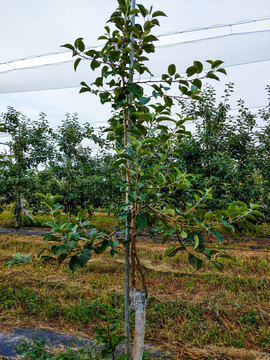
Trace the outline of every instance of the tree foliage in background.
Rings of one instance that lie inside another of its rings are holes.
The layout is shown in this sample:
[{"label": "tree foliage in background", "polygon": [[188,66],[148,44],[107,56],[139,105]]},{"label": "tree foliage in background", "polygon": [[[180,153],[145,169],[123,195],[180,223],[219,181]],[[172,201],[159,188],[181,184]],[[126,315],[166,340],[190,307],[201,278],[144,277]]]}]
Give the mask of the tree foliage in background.
[{"label": "tree foliage in background", "polygon": [[53,150],[51,139],[51,132],[45,114],[41,113],[38,121],[32,121],[11,107],[9,107],[7,112],[1,116],[4,121],[4,131],[11,136],[12,140],[8,144],[10,151],[10,156],[6,156],[6,160],[2,170],[0,179],[1,185],[2,203],[14,203],[15,228],[19,226],[24,196],[26,195],[31,181],[28,176],[30,170],[38,167],[39,164],[45,164],[52,154]]},{"label": "tree foliage in background", "polygon": [[68,219],[70,218],[71,214],[77,211],[78,201],[78,183],[80,183],[83,176],[87,175],[87,172],[91,171],[91,164],[92,166],[91,155],[92,151],[89,146],[82,146],[82,141],[92,139],[93,130],[89,124],[80,125],[76,114],[71,115],[67,113],[66,118],[58,128],[55,134],[55,144],[57,151],[50,165],[51,170],[55,179],[57,179],[59,184],[57,193],[64,196],[65,209]]},{"label": "tree foliage in background", "polygon": [[114,169],[110,161],[112,155],[106,152],[106,148],[100,151],[99,155],[93,155],[89,146],[83,146],[82,142],[91,139],[102,146],[106,146],[107,142],[98,135],[94,134],[90,124],[80,125],[76,114],[70,116],[68,113],[55,133],[49,126],[45,114],[41,113],[38,121],[32,121],[13,108],[9,108],[7,112],[2,114],[3,128],[7,134],[11,136],[11,140],[8,144],[10,149],[10,154],[4,153],[1,158],[0,195],[2,210],[5,205],[14,204],[15,225],[19,227],[22,209],[27,208],[36,213],[42,210],[40,199],[35,196],[36,192],[51,193],[63,195],[63,204],[68,217],[82,209],[86,210],[90,213],[92,208],[109,207],[117,202],[120,192]]},{"label": "tree foliage in background", "polygon": [[[264,206],[262,210],[267,217],[269,206],[270,180],[269,140],[270,136],[269,123],[269,105],[260,111],[256,118],[245,106],[241,99],[238,103],[238,112],[232,117],[231,113],[230,96],[233,91],[233,85],[229,84],[225,90],[222,100],[218,104],[213,87],[207,87],[201,94],[203,102],[181,102],[182,112],[196,121],[196,129],[180,142],[171,139],[171,150],[178,154],[177,165],[181,171],[193,174],[193,179],[188,190],[178,190],[175,194],[174,199],[175,203],[181,204],[192,201],[194,189],[204,190],[211,188],[213,199],[208,201],[213,209],[219,209],[227,207],[229,203],[236,199],[248,203],[258,203]],[[2,154],[0,159],[1,173],[0,180],[1,184],[0,193],[2,207],[15,202],[15,195],[14,188],[19,174],[24,207],[36,213],[41,210],[40,201],[35,195],[36,192],[60,194],[64,196],[63,204],[67,211],[68,205],[74,215],[81,209],[87,210],[90,214],[91,209],[101,207],[117,209],[121,201],[120,189],[121,175],[111,161],[116,156],[105,149],[112,149],[114,145],[112,141],[106,141],[93,133],[89,124],[84,134],[84,127],[79,124],[76,113],[63,120],[58,132],[54,134],[51,129],[47,128],[46,140],[49,145],[47,156],[38,156],[34,162],[30,141],[26,141],[23,132],[24,152],[27,159],[27,170],[15,171],[16,164],[14,156],[6,152]],[[63,149],[64,136],[61,131],[66,128],[65,122],[69,122],[69,143],[74,136],[73,154],[69,156],[69,160]],[[90,148],[82,147],[82,141],[87,136],[107,147],[93,156]],[[16,156],[19,157],[21,146],[18,135],[13,135],[14,149],[17,145]],[[17,118],[17,129],[22,128],[19,122],[24,122],[25,117],[21,114]],[[37,145],[42,143],[37,137],[43,137],[44,133],[40,131],[35,133]],[[264,121],[260,128],[255,126],[258,116]],[[39,121],[44,121],[46,115],[42,114]],[[151,129],[152,133],[158,133],[158,129]],[[116,136],[111,135],[112,123],[109,134],[112,139]],[[28,130],[32,126],[28,118]],[[8,117],[9,110],[2,118]],[[115,145],[118,150],[123,146]],[[28,160],[30,151],[32,159]],[[4,132],[4,122],[1,128]]]},{"label": "tree foliage in background", "polygon": [[[248,108],[246,108],[243,100],[237,101],[237,115],[231,115],[230,97],[233,92],[233,84],[228,84],[221,101],[217,102],[214,88],[209,86],[202,92],[202,102],[182,102],[182,112],[196,121],[196,129],[189,140],[185,144],[186,149],[181,156],[181,165],[183,169],[196,175],[194,184],[195,188],[205,189],[211,186],[214,199],[211,204],[214,208],[221,208],[236,199],[248,203],[269,204],[269,186],[267,190],[269,175],[269,168],[270,158],[267,149],[267,140],[269,143],[269,122],[262,126],[260,130],[256,127],[256,115],[252,114]],[[267,122],[269,114],[269,108],[265,108],[260,118]]]},{"label": "tree foliage in background", "polygon": [[270,219],[269,211],[270,207],[270,85],[268,85],[266,89],[268,94],[268,105],[263,109],[259,110],[259,115],[264,122],[262,130],[257,132],[257,144],[258,142],[257,149],[258,149],[257,154],[256,165],[260,172],[260,180],[262,191],[262,203],[264,207],[266,215],[269,221]]}]

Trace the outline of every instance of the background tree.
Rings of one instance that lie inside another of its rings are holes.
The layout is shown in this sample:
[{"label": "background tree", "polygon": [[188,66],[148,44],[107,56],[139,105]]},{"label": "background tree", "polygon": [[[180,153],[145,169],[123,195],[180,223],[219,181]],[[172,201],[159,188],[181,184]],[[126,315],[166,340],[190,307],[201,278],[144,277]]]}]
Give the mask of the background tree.
[{"label": "background tree", "polygon": [[90,139],[93,132],[93,130],[89,124],[80,125],[76,114],[71,115],[67,113],[66,118],[58,128],[55,136],[57,151],[55,154],[54,161],[50,164],[54,174],[61,184],[61,189],[60,193],[65,197],[65,209],[69,220],[72,211],[77,205],[75,193],[74,189],[76,188],[75,180],[82,177],[81,170],[87,162],[90,166],[91,158],[91,150],[89,146],[83,147],[81,142],[86,139]]},{"label": "background tree", "polygon": [[215,208],[222,208],[235,199],[249,203],[261,202],[261,198],[263,191],[262,185],[260,179],[260,172],[257,161],[259,152],[258,139],[258,135],[256,131],[256,116],[251,113],[245,106],[243,100],[239,100],[237,105],[238,109],[238,113],[235,117],[231,115],[230,96],[233,91],[233,84],[228,84],[221,101],[217,103],[215,89],[209,86],[202,92],[202,102],[182,102],[182,108],[184,113],[196,121],[196,129],[190,140],[185,143],[186,149],[181,158],[181,165],[183,169],[196,175],[196,180],[195,184],[196,188],[205,189],[211,186],[213,196],[215,199],[211,205]]},{"label": "background tree", "polygon": [[[81,125],[76,114],[71,115],[67,114],[65,119],[59,127],[55,135],[56,149],[54,160],[50,164],[50,172],[52,172],[54,178],[53,182],[56,187],[54,190],[50,185],[45,192],[49,192],[62,195],[66,211],[69,220],[72,213],[75,214],[81,209],[89,210],[93,207],[110,206],[112,202],[116,202],[117,196],[117,190],[114,180],[114,172],[110,163],[111,156],[104,149],[96,155],[92,155],[92,149],[86,142],[90,140],[99,144],[102,148],[107,146],[107,141],[103,140],[99,135],[94,134],[93,128],[88,124]],[[54,183],[57,178],[57,184]]]},{"label": "background tree", "polygon": [[257,133],[257,143],[258,141],[257,150],[256,165],[259,170],[259,179],[262,190],[261,203],[263,204],[263,208],[266,216],[269,222],[270,215],[269,217],[270,199],[270,85],[266,88],[268,95],[268,104],[265,108],[260,110],[259,113],[260,116],[263,121],[263,124],[261,128]]},{"label": "background tree", "polygon": [[2,169],[0,181],[1,181],[1,194],[3,198],[3,202],[9,204],[14,202],[15,227],[19,227],[21,215],[23,200],[27,195],[28,184],[29,180],[28,174],[31,169],[36,168],[41,164],[45,165],[48,159],[52,157],[53,151],[52,139],[51,137],[52,133],[47,120],[45,114],[41,113],[38,121],[32,121],[11,107],[9,107],[7,112],[2,115],[4,122],[4,131],[11,136],[12,140],[8,144],[11,156],[6,157],[6,161]]},{"label": "background tree", "polygon": [[[94,134],[93,130],[89,124],[80,125],[77,114],[69,115],[68,113],[55,133],[49,127],[45,115],[41,113],[39,121],[34,122],[15,110],[9,107],[8,113],[2,115],[4,120],[3,129],[13,137],[9,144],[11,155],[6,153],[1,154],[1,168],[0,181],[2,185],[0,202],[3,206],[15,202],[15,215],[16,228],[19,224],[23,202],[25,208],[36,213],[41,210],[40,199],[35,196],[36,192],[50,193],[63,195],[63,202],[68,218],[82,209],[86,210],[90,213],[94,207],[111,207],[119,202],[119,177],[110,160],[114,156],[106,151],[110,143],[102,138],[99,134]],[[90,139],[101,146],[102,150],[94,156],[90,147],[84,144]]]}]

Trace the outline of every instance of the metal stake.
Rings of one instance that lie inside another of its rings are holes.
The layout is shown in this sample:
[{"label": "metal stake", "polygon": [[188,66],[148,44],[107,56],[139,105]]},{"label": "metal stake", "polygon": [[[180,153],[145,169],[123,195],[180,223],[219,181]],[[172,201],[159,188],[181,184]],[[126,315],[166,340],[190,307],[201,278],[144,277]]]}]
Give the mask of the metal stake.
[{"label": "metal stake", "polygon": [[[129,279],[130,267],[130,245],[131,235],[130,230],[131,220],[129,215],[126,221],[125,242],[126,240],[125,251],[125,334],[126,338],[125,349],[125,354],[129,356],[129,348],[130,334],[129,321],[130,317],[129,308],[129,295],[130,283]],[[130,64],[131,72],[130,83],[133,83],[133,73],[134,57],[132,52],[130,55]],[[136,0],[132,0],[131,9],[134,9],[136,5]],[[135,23],[135,13],[131,18],[132,25],[136,24]],[[130,204],[128,197],[128,193],[126,193],[126,204]],[[131,127],[131,122],[129,117],[128,124],[128,129],[132,128]],[[127,137],[127,145],[129,142],[129,137]],[[130,95],[130,102],[132,99],[132,95]],[[131,43],[133,40],[131,38]],[[129,187],[126,189],[129,190]]]}]

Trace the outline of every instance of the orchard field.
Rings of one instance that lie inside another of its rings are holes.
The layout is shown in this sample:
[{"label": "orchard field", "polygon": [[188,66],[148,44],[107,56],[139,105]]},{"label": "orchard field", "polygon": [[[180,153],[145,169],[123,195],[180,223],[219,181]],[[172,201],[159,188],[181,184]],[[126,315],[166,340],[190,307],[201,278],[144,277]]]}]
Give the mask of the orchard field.
[{"label": "orchard field", "polygon": [[[172,62],[159,77],[154,77],[148,66],[148,56],[155,52],[155,43],[158,39],[152,32],[166,13],[126,0],[118,0],[118,8],[112,14],[101,37],[103,48],[87,49],[82,37],[62,46],[73,53],[75,71],[83,58],[99,75],[90,85],[82,81],[80,92],[98,96],[101,105],[110,105],[111,117],[98,134],[89,122],[82,125],[77,114],[68,114],[56,129],[51,128],[44,112],[34,122],[12,107],[0,116],[0,131],[9,135],[8,150],[0,154],[0,315],[2,332],[25,327],[43,327],[91,337],[103,345],[103,350],[87,354],[81,349],[75,354],[61,352],[56,354],[37,345],[24,345],[24,360],[104,359],[141,360],[151,356],[144,353],[144,341],[169,352],[169,358],[181,359],[230,360],[269,360],[270,342],[270,261],[270,215],[270,87],[267,85],[268,104],[253,114],[240,99],[235,110],[229,105],[234,86],[231,82],[226,85],[223,96],[218,100],[214,87],[202,83],[227,75],[222,60],[194,61],[184,74]],[[196,129],[191,133],[185,127],[192,120]],[[92,151],[89,141],[100,148],[96,155]],[[119,355],[116,351],[123,343],[126,350]],[[134,346],[130,355],[130,342]]]}]

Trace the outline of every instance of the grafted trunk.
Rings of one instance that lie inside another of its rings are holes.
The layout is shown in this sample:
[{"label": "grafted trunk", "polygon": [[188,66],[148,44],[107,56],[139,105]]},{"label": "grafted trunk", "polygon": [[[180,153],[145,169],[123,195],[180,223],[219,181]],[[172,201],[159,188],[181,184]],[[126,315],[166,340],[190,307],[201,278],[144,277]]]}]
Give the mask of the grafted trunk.
[{"label": "grafted trunk", "polygon": [[146,316],[147,294],[147,288],[142,290],[138,290],[134,287],[130,289],[131,305],[135,313],[135,325],[134,344],[132,354],[132,360],[142,360],[144,349],[145,328],[146,322]]}]

